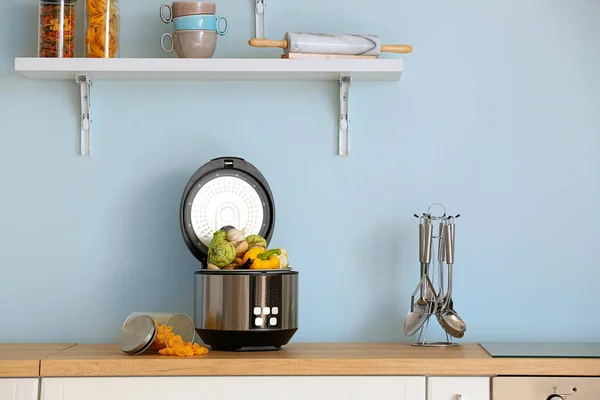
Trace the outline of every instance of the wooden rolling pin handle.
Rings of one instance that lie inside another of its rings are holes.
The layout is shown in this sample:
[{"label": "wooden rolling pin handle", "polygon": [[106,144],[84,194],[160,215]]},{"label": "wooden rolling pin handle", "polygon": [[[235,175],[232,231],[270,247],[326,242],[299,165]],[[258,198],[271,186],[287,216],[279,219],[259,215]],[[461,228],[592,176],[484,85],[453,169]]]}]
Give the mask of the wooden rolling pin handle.
[{"label": "wooden rolling pin handle", "polygon": [[412,51],[412,47],[408,45],[381,45],[381,52],[402,53],[411,53]]},{"label": "wooden rolling pin handle", "polygon": [[288,49],[288,44],[287,40],[273,40],[258,38],[253,38],[249,40],[249,45],[253,47],[269,47],[273,48],[276,47],[284,49]]}]

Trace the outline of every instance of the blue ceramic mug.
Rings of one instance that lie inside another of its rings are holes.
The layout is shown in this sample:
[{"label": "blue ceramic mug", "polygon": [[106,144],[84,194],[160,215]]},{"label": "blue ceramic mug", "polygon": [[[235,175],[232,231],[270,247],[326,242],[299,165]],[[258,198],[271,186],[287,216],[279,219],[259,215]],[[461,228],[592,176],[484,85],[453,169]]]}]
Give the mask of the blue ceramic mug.
[{"label": "blue ceramic mug", "polygon": [[[226,18],[221,16],[217,17],[214,15],[190,15],[181,17],[173,18],[174,29],[175,31],[194,30],[208,30],[215,31],[222,36],[226,34],[228,30],[228,22]],[[222,21],[224,22],[224,30],[219,29]]]}]

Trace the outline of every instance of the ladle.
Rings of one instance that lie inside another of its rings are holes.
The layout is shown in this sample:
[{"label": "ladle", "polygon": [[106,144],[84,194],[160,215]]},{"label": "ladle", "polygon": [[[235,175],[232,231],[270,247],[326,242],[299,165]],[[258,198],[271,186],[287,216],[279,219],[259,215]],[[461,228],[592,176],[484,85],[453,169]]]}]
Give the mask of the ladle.
[{"label": "ladle", "polygon": [[454,241],[455,237],[454,226],[454,218],[450,218],[450,221],[444,227],[444,240],[446,260],[448,267],[448,288],[445,301],[440,311],[436,314],[439,322],[442,327],[447,333],[456,338],[462,338],[466,331],[466,323],[461,319],[453,308],[452,291],[453,264],[454,262]]}]

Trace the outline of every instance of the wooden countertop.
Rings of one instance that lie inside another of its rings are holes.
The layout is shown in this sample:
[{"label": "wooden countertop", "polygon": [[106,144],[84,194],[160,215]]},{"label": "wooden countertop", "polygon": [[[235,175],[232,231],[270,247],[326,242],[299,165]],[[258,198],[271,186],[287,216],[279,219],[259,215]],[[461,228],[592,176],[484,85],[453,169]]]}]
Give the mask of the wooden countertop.
[{"label": "wooden countertop", "polygon": [[38,377],[40,372],[40,360],[57,353],[75,344],[0,344],[0,377]]},{"label": "wooden countertop", "polygon": [[484,376],[507,375],[545,375],[600,376],[600,359],[492,358],[479,344],[465,344],[451,348],[416,348],[407,343],[357,343],[329,343],[325,344],[291,344],[276,352],[252,352],[232,353],[212,351],[204,357],[181,358],[153,355],[130,356],[122,353],[116,345],[75,345],[41,360],[40,375],[44,377],[146,376],[214,376],[271,375],[353,375]]}]

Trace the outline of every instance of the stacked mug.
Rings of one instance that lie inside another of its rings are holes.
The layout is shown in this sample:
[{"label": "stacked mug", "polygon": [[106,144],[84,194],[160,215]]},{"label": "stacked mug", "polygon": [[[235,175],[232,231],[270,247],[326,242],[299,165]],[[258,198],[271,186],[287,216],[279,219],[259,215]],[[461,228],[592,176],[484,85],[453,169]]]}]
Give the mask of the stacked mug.
[{"label": "stacked mug", "polygon": [[[160,17],[164,23],[174,23],[174,34],[166,33],[161,37],[161,46],[164,52],[170,53],[174,50],[179,58],[211,58],[215,52],[217,41],[217,35],[224,36],[228,30],[228,23],[227,18],[215,15],[216,9],[215,3],[205,2],[175,2],[171,5],[163,4],[160,9]],[[166,38],[171,39],[166,42]]]}]

